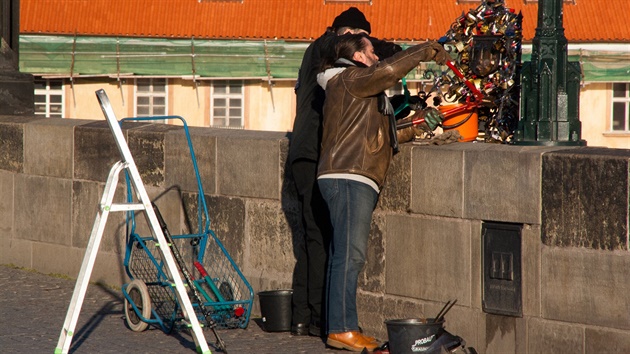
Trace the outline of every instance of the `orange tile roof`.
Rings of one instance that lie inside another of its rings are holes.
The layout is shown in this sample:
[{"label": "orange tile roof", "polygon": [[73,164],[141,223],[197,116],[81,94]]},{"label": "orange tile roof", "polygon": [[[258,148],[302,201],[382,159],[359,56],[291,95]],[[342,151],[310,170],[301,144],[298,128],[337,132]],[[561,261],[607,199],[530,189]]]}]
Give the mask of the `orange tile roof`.
[{"label": "orange tile roof", "polygon": [[[113,36],[216,39],[261,39],[310,40],[319,36],[338,14],[349,7],[353,3],[325,4],[323,0],[248,0],[238,1],[216,0],[21,0],[20,32],[27,34],[98,35]],[[364,4],[354,5],[365,13],[373,28],[372,35],[384,39],[406,41],[436,39],[444,35],[452,23],[461,13],[477,7],[480,2],[472,3],[449,0],[372,0],[372,5]],[[630,26],[627,21],[630,8],[630,0],[575,0],[575,4],[565,3],[563,8],[565,35],[570,42],[630,42]],[[537,4],[520,0],[505,0],[505,5],[523,13],[523,39],[527,42],[533,38],[537,24]]]}]

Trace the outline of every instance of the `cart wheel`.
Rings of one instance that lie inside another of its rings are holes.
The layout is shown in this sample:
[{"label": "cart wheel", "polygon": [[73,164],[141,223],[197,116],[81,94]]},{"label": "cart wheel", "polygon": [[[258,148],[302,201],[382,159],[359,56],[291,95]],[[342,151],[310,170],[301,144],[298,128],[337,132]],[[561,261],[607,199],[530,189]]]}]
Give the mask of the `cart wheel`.
[{"label": "cart wheel", "polygon": [[[138,279],[133,279],[128,285],[126,289],[129,296],[144,318],[150,318],[152,305],[147,286],[144,282]],[[146,330],[148,326],[148,323],[143,321],[134,310],[132,305],[125,296],[124,301],[124,309],[126,322],[130,329],[134,331],[139,332]]]}]

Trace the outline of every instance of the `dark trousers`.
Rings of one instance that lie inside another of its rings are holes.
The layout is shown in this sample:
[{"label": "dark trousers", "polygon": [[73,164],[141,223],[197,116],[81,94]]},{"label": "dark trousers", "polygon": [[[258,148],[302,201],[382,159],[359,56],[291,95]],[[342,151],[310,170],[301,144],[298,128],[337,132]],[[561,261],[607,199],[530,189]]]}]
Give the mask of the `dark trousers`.
[{"label": "dark trousers", "polygon": [[293,276],[292,324],[305,323],[313,323],[321,327],[325,319],[321,317],[325,312],[322,308],[326,278],[327,256],[332,230],[328,208],[321,195],[317,182],[317,161],[301,159],[294,162],[291,167],[302,209],[302,221],[304,229],[304,242],[299,245],[297,252],[297,258]]}]

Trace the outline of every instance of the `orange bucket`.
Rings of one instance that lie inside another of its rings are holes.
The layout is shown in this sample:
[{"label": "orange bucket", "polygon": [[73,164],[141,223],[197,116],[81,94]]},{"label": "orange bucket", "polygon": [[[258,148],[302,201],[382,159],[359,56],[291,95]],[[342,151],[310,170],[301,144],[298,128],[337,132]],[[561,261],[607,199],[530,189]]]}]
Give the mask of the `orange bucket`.
[{"label": "orange bucket", "polygon": [[460,141],[464,142],[468,142],[476,140],[478,133],[478,115],[475,109],[471,109],[461,112],[449,113],[450,111],[465,105],[461,104],[453,104],[451,105],[438,106],[439,111],[444,114],[444,119],[442,126],[444,132],[451,130],[457,130],[461,136]]}]

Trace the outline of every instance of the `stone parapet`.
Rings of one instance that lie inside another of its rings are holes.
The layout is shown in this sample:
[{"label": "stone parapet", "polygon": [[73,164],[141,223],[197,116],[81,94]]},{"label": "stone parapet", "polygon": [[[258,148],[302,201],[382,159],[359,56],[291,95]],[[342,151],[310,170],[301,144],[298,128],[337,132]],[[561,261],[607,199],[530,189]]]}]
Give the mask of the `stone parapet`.
[{"label": "stone parapet", "polygon": [[[630,323],[624,310],[630,305],[630,278],[625,274],[630,262],[628,251],[630,150],[577,147],[567,148],[460,143],[440,146],[421,146],[407,143],[394,158],[373,219],[366,266],[359,279],[359,314],[361,327],[370,334],[385,339],[387,319],[434,316],[447,300],[459,300],[447,316],[447,330],[462,337],[480,353],[597,352],[600,347],[615,342],[614,352],[630,352]],[[121,157],[105,120],[42,119],[35,117],[0,116],[0,263],[76,277],[84,254],[110,168]],[[189,128],[212,229],[256,291],[290,288],[296,247],[302,240],[300,208],[286,159],[290,133]],[[182,126],[124,122],[123,131],[146,188],[162,212],[172,233],[190,233],[199,227],[196,220],[199,189]],[[484,276],[492,266],[484,263],[483,225],[488,222],[520,225],[521,246],[522,315],[507,316],[484,312]],[[110,214],[91,280],[119,286],[129,281],[124,268],[126,223],[123,212]],[[121,175],[115,199],[125,201],[125,180]],[[138,232],[149,232],[144,218],[138,218]]]}]

